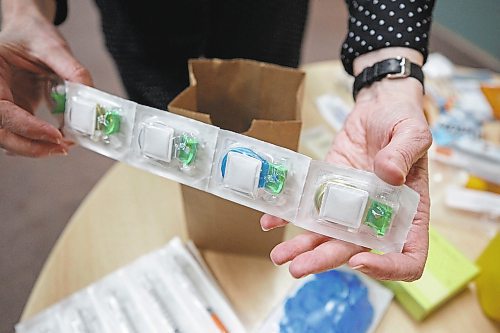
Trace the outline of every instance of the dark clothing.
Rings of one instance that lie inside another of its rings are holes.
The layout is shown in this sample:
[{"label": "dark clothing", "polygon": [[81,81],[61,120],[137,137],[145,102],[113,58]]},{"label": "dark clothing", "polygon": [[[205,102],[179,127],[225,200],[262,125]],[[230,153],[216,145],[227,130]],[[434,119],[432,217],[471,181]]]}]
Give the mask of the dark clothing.
[{"label": "dark clothing", "polygon": [[[130,98],[139,103],[165,109],[168,102],[188,85],[187,59],[200,57],[228,59],[233,58],[246,58],[293,67],[299,66],[301,47],[308,9],[308,0],[193,0],[171,1],[147,0],[95,0],[101,12],[102,25],[107,47],[115,61]],[[359,55],[389,46],[400,46],[414,48],[427,57],[428,37],[434,0],[345,0],[349,8],[349,31],[341,50],[341,59],[348,73],[352,74],[352,62]],[[58,0],[57,22],[63,21],[66,14],[66,0]]]},{"label": "dark clothing", "polygon": [[107,0],[95,0],[101,11],[103,29],[107,47],[115,60],[127,91],[131,99],[139,103],[165,109],[168,102],[188,85],[187,59],[201,56],[209,58],[245,58],[294,67],[298,66],[301,46],[308,6],[308,0],[247,0],[222,0],[218,1],[200,0],[165,1]]}]

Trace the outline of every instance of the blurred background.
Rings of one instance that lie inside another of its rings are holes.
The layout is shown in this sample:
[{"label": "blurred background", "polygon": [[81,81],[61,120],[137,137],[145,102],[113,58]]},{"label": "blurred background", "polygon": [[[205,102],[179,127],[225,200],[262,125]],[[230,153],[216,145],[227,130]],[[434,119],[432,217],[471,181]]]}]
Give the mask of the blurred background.
[{"label": "blurred background", "polygon": [[[0,155],[0,332],[9,332],[18,320],[34,282],[53,245],[76,209],[95,184],[112,165],[112,160],[83,149],[74,148],[68,157],[56,157],[38,160]],[[498,18],[500,14],[497,0],[470,1],[460,0],[439,0],[436,6],[430,51],[442,53],[455,64],[496,70],[500,68],[500,51]],[[96,88],[121,96],[126,96],[113,62],[105,49],[100,29],[100,17],[92,1],[70,1],[68,20],[59,27],[78,59],[92,72]],[[337,59],[340,46],[346,30],[347,11],[343,0],[311,0],[309,19],[303,49],[302,64],[319,61]]]}]

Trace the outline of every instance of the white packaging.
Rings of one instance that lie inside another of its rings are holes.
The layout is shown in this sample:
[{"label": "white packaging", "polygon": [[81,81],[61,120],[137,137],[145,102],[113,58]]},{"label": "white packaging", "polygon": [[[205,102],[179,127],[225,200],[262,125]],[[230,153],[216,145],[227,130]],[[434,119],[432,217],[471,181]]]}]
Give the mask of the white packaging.
[{"label": "white packaging", "polygon": [[15,326],[15,333],[60,333],[64,332],[62,328],[59,316],[57,312],[57,307],[51,307],[46,310],[23,322],[19,323]]},{"label": "white packaging", "polygon": [[295,224],[305,229],[335,238],[384,252],[401,252],[414,217],[419,201],[419,194],[405,185],[401,186],[392,186],[382,181],[372,173],[364,171],[313,160],[311,164]]},{"label": "white packaging", "polygon": [[106,325],[106,318],[102,318],[102,312],[100,315],[97,310],[87,289],[84,289],[80,292],[74,294],[60,303],[59,310],[59,316],[61,320],[61,325],[63,328],[62,332],[83,333],[112,333]]},{"label": "white packaging", "polygon": [[134,121],[136,103],[112,95],[84,85],[70,82],[66,82],[66,105],[64,127],[65,133],[68,134],[82,146],[106,156],[119,160],[123,159],[129,148],[132,136],[132,132]]},{"label": "white packaging", "polygon": [[194,308],[186,304],[184,295],[180,292],[180,288],[174,279],[168,274],[163,274],[157,268],[158,262],[149,256],[136,262],[125,271],[127,280],[143,306],[146,306],[157,327],[164,333],[193,332],[199,332],[206,331],[206,328],[202,326],[196,315],[193,315]]},{"label": "white packaging", "polygon": [[174,238],[165,248],[154,254],[155,259],[157,263],[157,267],[161,270],[165,277],[169,276],[176,285],[178,290],[183,296],[184,304],[190,308],[193,316],[197,316],[197,322],[203,325],[203,332],[220,332],[245,333],[246,331],[231,307],[229,301],[225,298],[223,293],[219,286],[215,284],[215,279],[210,276],[208,272],[204,270],[193,256],[182,243],[179,238]]},{"label": "white packaging", "polygon": [[133,137],[130,151],[126,159],[127,163],[150,172],[202,190],[206,190],[211,171],[213,158],[219,129],[217,127],[164,111],[140,105],[137,105]]},{"label": "white packaging", "polygon": [[160,333],[162,331],[157,329],[154,321],[150,316],[146,308],[139,303],[126,282],[122,272],[119,270],[106,277],[88,289],[98,310],[102,314],[102,318],[105,318],[106,324],[112,333],[131,333],[154,332]]},{"label": "white packaging", "polygon": [[224,130],[220,130],[208,192],[248,207],[280,217],[291,222],[295,217],[311,159],[305,156],[281,147],[239,134]]}]

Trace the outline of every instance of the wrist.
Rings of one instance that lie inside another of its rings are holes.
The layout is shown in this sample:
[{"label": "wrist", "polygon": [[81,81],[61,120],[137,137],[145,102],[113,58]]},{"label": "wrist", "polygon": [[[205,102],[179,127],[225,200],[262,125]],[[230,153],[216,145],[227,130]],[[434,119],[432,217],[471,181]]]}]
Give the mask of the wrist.
[{"label": "wrist", "polygon": [[389,98],[395,100],[405,100],[410,103],[414,103],[421,106],[423,99],[423,88],[421,83],[417,80],[408,76],[407,78],[391,80],[389,79],[385,79],[375,82],[371,85],[360,90],[355,101],[365,101],[369,100],[371,101]]},{"label": "wrist", "polygon": [[11,21],[23,16],[39,16],[44,18],[50,22],[54,21],[56,10],[56,0],[4,0],[1,2],[2,16],[2,26]]}]

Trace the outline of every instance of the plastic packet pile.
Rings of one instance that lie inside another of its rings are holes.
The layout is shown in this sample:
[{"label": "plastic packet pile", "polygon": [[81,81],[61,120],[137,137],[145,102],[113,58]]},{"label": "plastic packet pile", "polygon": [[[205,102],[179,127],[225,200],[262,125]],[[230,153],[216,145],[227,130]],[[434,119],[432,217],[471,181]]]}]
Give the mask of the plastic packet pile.
[{"label": "plastic packet pile", "polygon": [[232,332],[245,332],[244,328],[211,276],[203,268],[179,238],[174,238],[165,246],[138,259],[57,303],[30,319],[16,325],[16,333],[131,333],[154,332],[162,333],[205,332],[209,333]]}]

